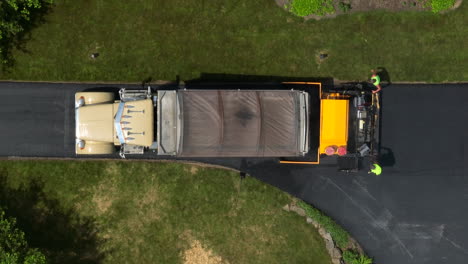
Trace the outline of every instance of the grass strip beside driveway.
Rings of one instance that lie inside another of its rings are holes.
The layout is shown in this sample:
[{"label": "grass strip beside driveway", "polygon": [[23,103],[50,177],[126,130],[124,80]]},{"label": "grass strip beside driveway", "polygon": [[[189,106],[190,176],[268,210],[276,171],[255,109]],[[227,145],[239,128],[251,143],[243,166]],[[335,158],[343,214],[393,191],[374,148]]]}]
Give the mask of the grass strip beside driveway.
[{"label": "grass strip beside driveway", "polygon": [[41,248],[53,263],[278,263],[331,263],[323,241],[315,229],[301,217],[282,210],[282,206],[292,201],[290,196],[249,176],[241,182],[238,173],[224,170],[170,163],[127,162],[115,161],[0,161],[0,196],[1,206],[7,206],[7,214],[18,218],[18,226],[24,230],[32,246]]},{"label": "grass strip beside driveway", "polygon": [[[203,1],[180,0],[168,1],[161,0],[123,1],[69,1],[58,1],[52,12],[45,18],[47,22],[35,29],[23,47],[26,52],[17,51],[13,54],[17,61],[16,65],[7,72],[0,73],[0,79],[71,81],[108,81],[139,82],[150,77],[154,79],[173,80],[178,74],[182,80],[198,78],[203,73],[218,73],[277,76],[332,77],[343,80],[364,80],[369,78],[369,70],[376,67],[385,67],[393,81],[422,81],[435,82],[468,80],[468,50],[465,45],[468,41],[468,4],[464,3],[457,10],[443,14],[434,14],[430,12],[407,12],[393,13],[382,11],[345,15],[330,19],[305,21],[281,9],[273,0]],[[322,51],[330,56],[320,63],[316,57]],[[100,54],[96,59],[89,58],[94,51]]]}]

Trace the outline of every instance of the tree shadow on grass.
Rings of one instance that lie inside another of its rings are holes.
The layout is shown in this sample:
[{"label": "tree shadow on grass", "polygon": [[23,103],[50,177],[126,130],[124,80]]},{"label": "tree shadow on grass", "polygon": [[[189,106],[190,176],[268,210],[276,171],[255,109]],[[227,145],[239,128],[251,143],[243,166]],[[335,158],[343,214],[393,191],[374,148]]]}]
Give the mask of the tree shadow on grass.
[{"label": "tree shadow on grass", "polygon": [[[31,53],[26,49],[25,45],[31,38],[31,33],[33,29],[37,27],[46,22],[45,18],[48,13],[52,10],[53,4],[48,3],[40,0],[41,7],[37,9],[30,9],[29,12],[30,12],[29,21],[23,18],[17,19],[15,13],[10,10],[2,9],[6,13],[2,16],[4,21],[9,22],[13,21],[17,21],[19,25],[23,30],[13,35],[4,35],[2,39],[0,39],[0,63],[2,71],[7,72],[15,65],[15,61],[11,52],[15,49],[19,50],[25,53]],[[5,63],[1,63],[2,60]]]},{"label": "tree shadow on grass", "polygon": [[80,217],[72,210],[62,208],[59,201],[47,197],[43,190],[43,183],[37,180],[32,180],[28,185],[24,185],[17,189],[12,189],[8,187],[8,181],[6,171],[0,171],[0,206],[5,208],[6,216],[16,217],[18,227],[25,232],[26,238],[30,247],[39,248],[46,256],[49,263],[65,263],[69,264],[80,263],[98,263],[102,262],[105,253],[98,250],[99,246],[102,242],[97,237],[93,219],[87,219]]}]

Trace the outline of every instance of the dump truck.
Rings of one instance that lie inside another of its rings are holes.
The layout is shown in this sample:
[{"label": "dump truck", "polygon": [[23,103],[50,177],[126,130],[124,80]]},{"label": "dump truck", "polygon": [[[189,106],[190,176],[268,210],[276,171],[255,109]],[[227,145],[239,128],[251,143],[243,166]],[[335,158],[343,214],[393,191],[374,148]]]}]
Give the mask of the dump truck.
[{"label": "dump truck", "polygon": [[122,158],[132,155],[153,153],[159,157],[276,157],[283,163],[308,164],[318,164],[325,157],[375,156],[378,139],[378,96],[361,84],[346,85],[338,87],[324,88],[321,83],[309,82],[284,82],[270,85],[253,84],[236,88],[236,84],[198,86],[192,90],[182,85],[172,89],[152,88],[137,90],[121,88],[117,96],[112,92],[79,92],[75,94],[76,148],[76,155],[103,155],[118,152]]}]

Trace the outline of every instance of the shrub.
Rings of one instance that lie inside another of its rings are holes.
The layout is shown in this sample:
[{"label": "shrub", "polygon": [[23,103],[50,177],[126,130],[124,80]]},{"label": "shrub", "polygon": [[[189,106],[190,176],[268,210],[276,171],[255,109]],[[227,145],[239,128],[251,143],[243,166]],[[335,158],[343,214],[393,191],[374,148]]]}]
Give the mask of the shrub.
[{"label": "shrub", "polygon": [[342,253],[343,260],[347,263],[351,263],[357,259],[359,255],[359,254],[351,250],[347,250]]},{"label": "shrub", "polygon": [[350,3],[340,2],[339,3],[339,7],[341,11],[345,13],[351,10],[351,5]]},{"label": "shrub", "polygon": [[36,249],[28,247],[24,232],[16,228],[16,220],[13,218],[5,218],[5,213],[0,207],[0,263],[5,264],[46,264],[47,262],[45,256],[40,252]]},{"label": "shrub", "polygon": [[331,236],[333,240],[340,248],[344,248],[347,246],[349,239],[349,234],[340,226],[329,217],[325,215],[317,209],[302,201],[297,204],[305,210],[307,216],[313,219],[319,223]]},{"label": "shrub", "polygon": [[311,14],[320,15],[330,14],[335,12],[335,10],[332,3],[332,0],[294,0],[291,4],[291,12],[299,16],[303,17],[307,16]]},{"label": "shrub", "polygon": [[365,255],[362,255],[354,251],[350,250],[345,250],[347,251],[344,251],[342,256],[344,261],[349,264],[372,264],[373,260],[369,257]]},{"label": "shrub", "polygon": [[450,8],[455,4],[455,0],[431,0],[430,3],[432,10],[432,12],[437,13],[446,10]]}]

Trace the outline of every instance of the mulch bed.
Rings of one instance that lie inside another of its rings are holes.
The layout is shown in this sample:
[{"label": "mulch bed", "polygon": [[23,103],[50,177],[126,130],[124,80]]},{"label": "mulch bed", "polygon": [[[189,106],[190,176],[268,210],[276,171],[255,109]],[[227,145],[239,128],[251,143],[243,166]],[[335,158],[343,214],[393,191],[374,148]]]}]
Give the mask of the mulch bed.
[{"label": "mulch bed", "polygon": [[[335,13],[322,16],[314,15],[310,15],[303,18],[306,20],[313,19],[318,20],[324,18],[333,18],[339,15],[355,13],[360,12],[368,12],[376,10],[385,10],[393,12],[408,11],[429,11],[432,9],[425,3],[429,0],[333,0],[333,4],[335,8]],[[287,10],[286,6],[289,6],[289,3],[294,0],[275,0],[276,4],[282,8]],[[453,8],[447,11],[453,10],[457,8],[462,4],[462,0],[457,0]],[[349,7],[346,11],[344,6],[348,6]]]}]

